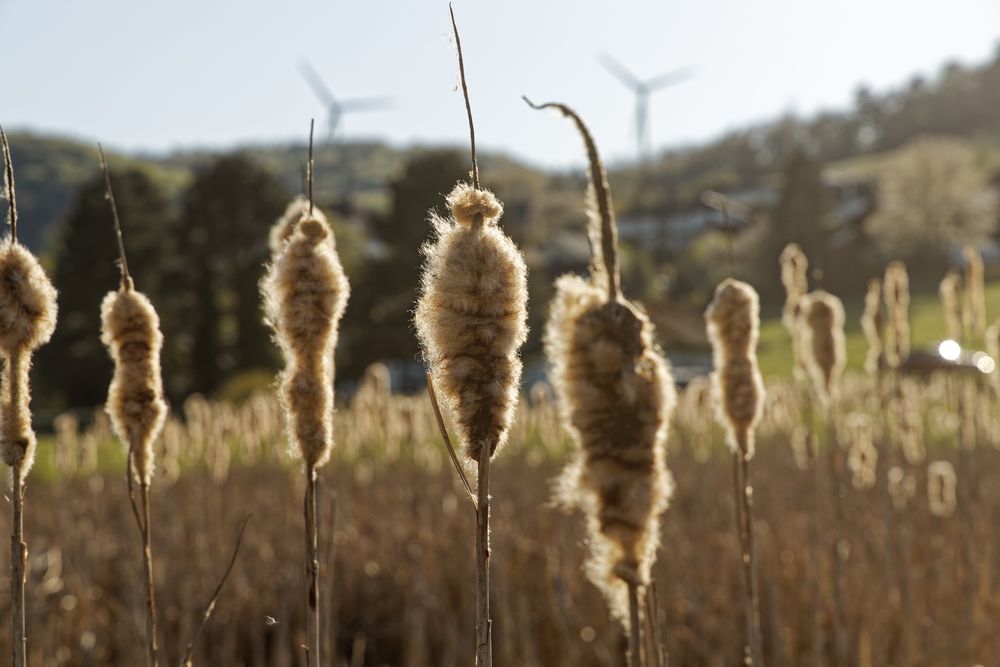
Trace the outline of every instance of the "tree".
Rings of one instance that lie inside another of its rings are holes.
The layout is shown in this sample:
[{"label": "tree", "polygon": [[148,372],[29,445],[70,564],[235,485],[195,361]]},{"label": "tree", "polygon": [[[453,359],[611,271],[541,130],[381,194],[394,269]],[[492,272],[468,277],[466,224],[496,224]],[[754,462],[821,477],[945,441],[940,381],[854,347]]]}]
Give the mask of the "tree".
[{"label": "tree", "polygon": [[[49,407],[75,407],[99,405],[105,401],[113,367],[100,340],[100,305],[106,293],[118,288],[117,248],[103,177],[99,175],[82,186],[67,218],[60,222],[53,240],[54,283],[58,291],[59,321],[51,344],[41,348],[36,359],[38,383],[51,383],[39,396],[51,397]],[[116,201],[122,223],[130,270],[138,288],[147,294],[159,311],[165,339],[163,357],[167,393],[176,399],[182,397],[185,387],[177,382],[181,351],[178,333],[183,324],[171,309],[172,282],[182,264],[177,252],[175,223],[167,197],[161,187],[141,169],[112,170],[112,178]]]},{"label": "tree", "polygon": [[450,192],[457,180],[468,176],[469,164],[467,155],[454,150],[432,150],[415,154],[405,166],[402,172],[390,185],[391,208],[387,213],[372,220],[372,233],[379,246],[379,254],[366,262],[352,288],[352,298],[346,314],[344,328],[349,331],[365,331],[364,335],[354,335],[348,345],[343,365],[345,375],[359,374],[369,363],[381,359],[415,359],[418,353],[417,343],[412,331],[411,316],[419,286],[419,269],[422,263],[420,247],[429,237],[431,227],[428,221],[429,212],[447,215],[443,194]]},{"label": "tree", "polygon": [[179,242],[188,269],[183,282],[188,293],[176,297],[184,302],[185,321],[190,332],[189,367],[192,373],[191,389],[210,393],[217,388],[226,375],[236,371],[277,367],[277,357],[262,319],[258,286],[268,254],[267,240],[269,227],[283,212],[290,197],[276,177],[246,156],[237,153],[219,158],[196,172],[183,200]]},{"label": "tree", "polygon": [[992,233],[996,222],[996,195],[988,188],[986,176],[977,163],[975,152],[966,142],[957,139],[926,137],[912,141],[894,155],[878,177],[878,208],[868,223],[868,232],[887,254],[905,259],[930,262],[925,268],[940,268],[947,260],[947,252],[956,245],[982,242]]}]

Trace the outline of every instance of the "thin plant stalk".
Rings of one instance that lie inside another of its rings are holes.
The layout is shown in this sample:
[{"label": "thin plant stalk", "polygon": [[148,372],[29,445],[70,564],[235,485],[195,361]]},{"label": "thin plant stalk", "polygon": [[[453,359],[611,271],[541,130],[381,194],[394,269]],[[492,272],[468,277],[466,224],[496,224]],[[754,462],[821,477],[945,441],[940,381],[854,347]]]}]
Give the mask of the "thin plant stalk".
[{"label": "thin plant stalk", "polygon": [[320,638],[319,573],[317,496],[318,478],[315,467],[307,465],[306,474],[307,479],[304,508],[304,515],[306,528],[307,580],[307,646],[309,667],[320,667]]},{"label": "thin plant stalk", "polygon": [[144,481],[140,483],[139,491],[141,511],[143,520],[141,528],[143,547],[144,585],[145,584],[147,620],[146,624],[147,640],[147,656],[149,667],[158,667],[157,622],[155,595],[155,587],[153,577],[153,567],[150,530],[149,495],[149,485]]},{"label": "thin plant stalk", "polygon": [[747,631],[746,664],[750,667],[759,667],[763,666],[762,641],[759,606],[759,599],[756,575],[756,555],[753,537],[752,490],[749,474],[749,461],[741,446],[734,454],[734,497],[736,508],[737,532],[740,543],[745,591],[745,610]]},{"label": "thin plant stalk", "polygon": [[477,639],[476,664],[479,667],[492,667],[492,646],[490,610],[490,568],[489,529],[490,507],[489,485],[490,459],[488,451],[484,451],[479,460],[478,500],[476,512],[477,520],[476,547],[476,630]]},{"label": "thin plant stalk", "polygon": [[[27,548],[23,538],[23,511],[24,489],[20,466],[16,465],[12,467],[12,523],[10,575],[12,611],[12,657],[14,667],[26,667],[27,640],[26,631],[25,598],[25,585]],[[11,366],[15,363],[17,355],[11,358]]]},{"label": "thin plant stalk", "polygon": [[629,582],[627,584],[628,591],[629,611],[629,639],[628,662],[629,667],[642,667],[641,648],[641,628],[638,597],[639,599],[638,587],[635,583]]}]

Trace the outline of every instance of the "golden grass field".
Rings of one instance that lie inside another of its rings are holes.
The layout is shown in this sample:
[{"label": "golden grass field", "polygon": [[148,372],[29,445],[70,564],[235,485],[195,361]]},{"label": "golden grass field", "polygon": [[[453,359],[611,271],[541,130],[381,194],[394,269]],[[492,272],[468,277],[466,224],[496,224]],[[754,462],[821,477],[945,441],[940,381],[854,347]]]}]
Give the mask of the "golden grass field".
[{"label": "golden grass field", "polygon": [[[1000,646],[992,621],[1000,611],[996,524],[1000,497],[1000,416],[992,388],[985,383],[957,393],[957,378],[907,379],[880,399],[870,378],[850,373],[829,429],[803,398],[809,394],[792,380],[771,380],[753,473],[765,653],[768,665],[990,665]],[[331,666],[449,667],[469,664],[474,627],[474,512],[451,467],[426,396],[391,396],[376,372],[336,417],[337,448],[320,481],[322,535],[334,537],[321,545],[324,619]],[[302,474],[286,454],[278,404],[266,394],[236,406],[193,398],[174,416],[157,445],[158,469],[152,496],[155,573],[160,611],[161,664],[177,664],[202,608],[223,569],[243,517],[252,515],[236,567],[197,646],[195,665],[302,665],[304,657]],[[28,592],[29,660],[38,665],[134,665],[143,661],[143,609],[138,534],[128,505],[122,454],[103,417],[88,429],[63,416],[58,437],[40,444],[39,465],[27,488],[26,540],[30,546]],[[585,535],[581,519],[553,505],[552,486],[568,447],[547,387],[538,386],[520,408],[509,446],[497,456],[493,479],[493,604],[495,664],[531,667],[624,665],[624,635],[581,570]],[[734,524],[731,461],[703,383],[681,394],[668,447],[676,491],[662,524],[662,543],[654,572],[659,603],[658,621],[672,665],[736,665],[741,659],[745,638],[741,572]],[[928,496],[928,465],[939,460],[952,462],[958,481],[955,506]],[[874,481],[861,454],[869,431],[879,456]],[[956,418],[958,395],[975,396],[965,424]],[[808,457],[807,430],[819,443],[819,456]],[[7,591],[0,591],[0,618],[8,618]],[[9,651],[7,633],[0,633],[0,651]]]}]

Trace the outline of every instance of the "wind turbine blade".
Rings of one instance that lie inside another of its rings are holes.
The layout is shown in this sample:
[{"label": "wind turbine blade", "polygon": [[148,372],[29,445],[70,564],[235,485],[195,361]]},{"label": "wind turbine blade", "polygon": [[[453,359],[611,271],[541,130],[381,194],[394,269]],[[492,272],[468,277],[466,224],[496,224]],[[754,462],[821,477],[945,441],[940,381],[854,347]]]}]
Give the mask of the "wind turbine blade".
[{"label": "wind turbine blade", "polygon": [[300,65],[300,72],[316,96],[328,107],[334,107],[337,103],[336,99],[319,74],[311,64],[307,61],[303,61]]},{"label": "wind turbine blade", "polygon": [[645,83],[646,88],[650,91],[663,88],[680,83],[694,77],[694,67],[686,67],[670,71],[648,80]]},{"label": "wind turbine blade", "polygon": [[626,86],[634,90],[640,90],[644,85],[622,64],[607,53],[603,53],[598,56],[598,60],[606,70]]},{"label": "wind turbine blade", "polygon": [[340,106],[343,111],[348,112],[374,111],[385,110],[392,107],[392,99],[387,97],[374,97],[370,98],[357,98],[347,99],[341,102]]}]

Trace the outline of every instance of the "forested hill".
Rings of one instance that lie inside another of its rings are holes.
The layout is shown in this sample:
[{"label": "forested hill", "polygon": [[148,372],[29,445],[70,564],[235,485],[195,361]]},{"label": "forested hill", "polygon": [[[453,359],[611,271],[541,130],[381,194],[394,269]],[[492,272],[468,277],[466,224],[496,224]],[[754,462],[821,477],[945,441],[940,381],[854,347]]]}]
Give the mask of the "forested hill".
[{"label": "forested hill", "polygon": [[[612,178],[620,183],[616,199],[619,210],[670,210],[707,188],[728,189],[756,184],[777,171],[796,147],[805,147],[820,164],[888,151],[921,134],[948,134],[995,145],[1000,143],[1000,52],[993,60],[977,66],[946,65],[933,79],[916,77],[897,88],[880,94],[860,87],[851,108],[802,119],[786,116],[767,123],[735,131],[704,145],[664,153],[640,169],[624,167]],[[14,132],[10,136],[17,177],[20,211],[24,220],[23,239],[30,246],[43,252],[53,224],[67,215],[78,187],[98,171],[94,147],[74,140]],[[343,202],[363,209],[381,206],[387,183],[398,173],[413,149],[400,150],[378,143],[340,143],[317,150],[318,195],[327,202]],[[189,152],[158,156],[112,156],[112,163],[141,165],[170,192],[178,193],[190,177],[192,168],[212,158],[207,152]],[[291,193],[301,191],[303,145],[254,146],[244,149],[279,176]],[[508,160],[498,160],[497,166],[515,166]],[[657,187],[640,187],[654,182]]]}]

